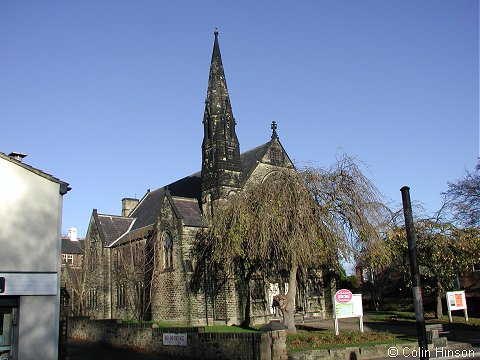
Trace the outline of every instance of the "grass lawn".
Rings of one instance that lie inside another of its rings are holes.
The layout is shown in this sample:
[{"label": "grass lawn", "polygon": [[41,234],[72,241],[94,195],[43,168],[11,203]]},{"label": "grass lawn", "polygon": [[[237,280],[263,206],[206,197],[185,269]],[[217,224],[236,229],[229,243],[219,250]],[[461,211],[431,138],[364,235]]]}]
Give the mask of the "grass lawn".
[{"label": "grass lawn", "polygon": [[333,330],[311,331],[305,331],[301,330],[294,334],[287,335],[287,347],[288,351],[297,351],[317,349],[327,349],[357,346],[372,346],[380,344],[395,344],[405,342],[417,341],[416,339],[388,333],[372,332],[364,332],[363,334],[358,331],[342,331],[337,337]]},{"label": "grass lawn", "polygon": [[[365,321],[374,322],[399,321],[415,323],[415,312],[397,311],[379,311],[377,312],[371,312],[367,313],[365,317]],[[469,322],[465,322],[464,316],[453,316],[451,326],[455,328],[467,328],[472,327],[474,328],[480,326],[480,318],[469,318]],[[435,319],[433,313],[426,313],[425,318],[426,324],[431,324],[438,323],[449,324],[448,315],[444,315],[441,319]]]},{"label": "grass lawn", "polygon": [[242,328],[238,326],[229,326],[225,325],[223,326],[206,326],[205,328],[205,332],[208,333],[246,333],[259,332],[258,328],[254,327],[246,328]]},{"label": "grass lawn", "polygon": [[[258,332],[260,325],[248,328],[244,328],[237,326],[231,326],[223,325],[221,326],[207,326],[203,327],[206,333],[247,333]],[[147,324],[154,324],[161,328],[171,328],[192,327],[187,324],[177,323],[173,323],[158,321],[148,321]],[[137,320],[131,319],[122,319],[122,323],[138,324],[143,322]]]}]

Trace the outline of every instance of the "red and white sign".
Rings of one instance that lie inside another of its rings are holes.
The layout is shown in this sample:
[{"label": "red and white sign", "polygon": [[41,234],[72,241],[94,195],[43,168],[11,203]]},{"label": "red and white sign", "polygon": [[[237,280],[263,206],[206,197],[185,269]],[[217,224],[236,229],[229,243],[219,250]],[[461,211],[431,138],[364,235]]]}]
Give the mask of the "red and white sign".
[{"label": "red and white sign", "polygon": [[463,310],[464,312],[465,320],[468,321],[467,302],[466,304],[465,291],[463,290],[459,291],[456,291],[446,292],[447,307],[448,309],[449,319],[451,323],[452,321],[452,316],[451,312],[454,311],[459,310]]},{"label": "red and white sign", "polygon": [[347,289],[340,289],[342,290],[338,290],[335,294],[335,300],[339,303],[348,303],[352,299],[353,295],[351,291]]}]

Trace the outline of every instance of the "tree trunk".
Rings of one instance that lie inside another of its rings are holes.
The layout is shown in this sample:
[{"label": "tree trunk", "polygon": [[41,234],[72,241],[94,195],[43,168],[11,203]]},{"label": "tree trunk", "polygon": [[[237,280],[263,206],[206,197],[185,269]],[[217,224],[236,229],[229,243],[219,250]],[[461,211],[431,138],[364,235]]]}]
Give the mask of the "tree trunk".
[{"label": "tree trunk", "polygon": [[438,280],[436,283],[436,294],[435,292],[436,298],[436,303],[435,316],[437,319],[441,319],[443,317],[442,300],[442,296],[443,290],[442,286]]},{"label": "tree trunk", "polygon": [[246,297],[245,306],[244,319],[242,323],[241,322],[240,327],[245,328],[249,328],[251,325],[251,298],[250,283],[252,276],[253,272],[250,268],[246,276],[245,282],[246,286]]},{"label": "tree trunk", "polygon": [[250,328],[251,324],[251,298],[250,289],[248,285],[247,292],[245,306],[245,314],[243,322],[240,325],[240,327],[245,328]]},{"label": "tree trunk", "polygon": [[436,317],[437,319],[441,319],[443,317],[442,300],[441,292],[439,291],[436,296]]},{"label": "tree trunk", "polygon": [[296,329],[294,321],[294,312],[295,308],[294,303],[296,295],[296,291],[297,285],[296,278],[298,267],[298,265],[293,265],[290,271],[288,286],[288,293],[286,294],[285,307],[283,311],[284,319],[284,323],[288,328],[288,333],[296,333]]}]

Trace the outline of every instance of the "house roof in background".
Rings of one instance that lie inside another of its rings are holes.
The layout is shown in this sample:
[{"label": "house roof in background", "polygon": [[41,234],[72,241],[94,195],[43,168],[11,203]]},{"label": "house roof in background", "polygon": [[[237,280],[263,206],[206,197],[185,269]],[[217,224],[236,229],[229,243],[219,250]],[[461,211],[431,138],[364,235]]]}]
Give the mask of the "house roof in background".
[{"label": "house roof in background", "polygon": [[84,245],[84,241],[83,239],[79,239],[75,241],[71,241],[69,237],[63,237],[61,240],[61,253],[70,254],[83,254]]}]

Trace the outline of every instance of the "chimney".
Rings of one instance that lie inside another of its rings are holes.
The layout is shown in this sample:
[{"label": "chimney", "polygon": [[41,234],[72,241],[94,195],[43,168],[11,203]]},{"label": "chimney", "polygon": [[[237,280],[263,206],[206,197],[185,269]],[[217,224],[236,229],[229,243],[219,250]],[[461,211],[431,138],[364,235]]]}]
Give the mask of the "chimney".
[{"label": "chimney", "polygon": [[77,234],[77,228],[73,227],[68,229],[68,236],[71,241],[78,241]]},{"label": "chimney", "polygon": [[122,201],[122,216],[127,217],[133,210],[139,202],[139,200],[138,199],[130,198],[123,198]]},{"label": "chimney", "polygon": [[11,152],[8,156],[18,161],[22,162],[22,159],[28,155],[23,153],[17,152]]}]

